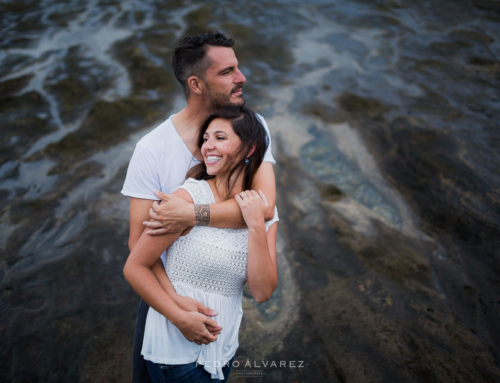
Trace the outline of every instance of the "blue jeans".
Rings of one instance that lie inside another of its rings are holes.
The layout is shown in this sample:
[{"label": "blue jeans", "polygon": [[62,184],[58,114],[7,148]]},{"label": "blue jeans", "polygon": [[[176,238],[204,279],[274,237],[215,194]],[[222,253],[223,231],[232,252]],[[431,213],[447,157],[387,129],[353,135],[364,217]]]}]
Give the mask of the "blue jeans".
[{"label": "blue jeans", "polygon": [[145,302],[141,300],[138,314],[136,322],[136,326],[135,331],[133,349],[133,383],[153,383],[150,376],[148,369],[147,363],[144,359],[141,353],[143,342],[145,328],[145,324],[149,308],[149,307]]},{"label": "blue jeans", "polygon": [[211,374],[204,369],[203,365],[199,365],[195,362],[179,365],[172,365],[158,364],[148,361],[147,362],[150,374],[151,377],[154,383],[226,383],[232,368],[232,364],[234,359],[233,357],[222,369],[224,376],[224,380],[214,379],[211,378]]}]

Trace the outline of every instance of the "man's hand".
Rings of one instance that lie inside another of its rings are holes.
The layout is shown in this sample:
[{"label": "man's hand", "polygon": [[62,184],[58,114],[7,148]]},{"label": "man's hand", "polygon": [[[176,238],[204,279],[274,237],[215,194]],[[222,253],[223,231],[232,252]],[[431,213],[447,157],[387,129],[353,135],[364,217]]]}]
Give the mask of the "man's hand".
[{"label": "man's hand", "polygon": [[[176,294],[173,298],[175,302],[179,307],[185,311],[190,312],[198,312],[206,316],[217,316],[218,312],[207,307],[203,305],[199,302],[194,299]],[[218,335],[223,328],[219,326],[214,327],[207,325],[208,331],[214,335]]]},{"label": "man's hand", "polygon": [[155,194],[161,201],[160,203],[154,202],[150,210],[150,218],[154,221],[146,221],[142,223],[151,230],[146,231],[148,235],[159,235],[169,233],[183,232],[187,228],[195,225],[194,206],[183,199],[173,194],[166,194],[155,190]]},{"label": "man's hand", "polygon": [[214,328],[218,327],[217,322],[197,312],[186,312],[181,319],[173,323],[180,331],[186,339],[199,345],[204,344],[208,344],[218,339],[218,336],[210,333],[207,328],[210,327]]}]

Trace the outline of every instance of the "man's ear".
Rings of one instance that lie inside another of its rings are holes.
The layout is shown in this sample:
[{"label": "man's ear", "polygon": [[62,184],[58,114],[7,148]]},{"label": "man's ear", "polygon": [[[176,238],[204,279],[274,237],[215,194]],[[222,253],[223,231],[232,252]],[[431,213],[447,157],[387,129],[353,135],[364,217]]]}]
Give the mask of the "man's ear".
[{"label": "man's ear", "polygon": [[188,78],[187,82],[191,92],[193,92],[199,95],[201,95],[203,92],[205,84],[204,83],[199,77],[195,76],[192,76]]}]

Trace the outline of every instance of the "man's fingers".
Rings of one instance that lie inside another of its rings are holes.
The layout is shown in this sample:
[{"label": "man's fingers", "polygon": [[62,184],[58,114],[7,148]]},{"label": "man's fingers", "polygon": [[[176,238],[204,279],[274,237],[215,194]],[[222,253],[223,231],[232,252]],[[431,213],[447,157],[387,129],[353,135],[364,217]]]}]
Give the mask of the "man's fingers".
[{"label": "man's fingers", "polygon": [[161,205],[157,202],[155,201],[152,206],[151,209],[156,213],[161,210],[160,207]]},{"label": "man's fingers", "polygon": [[151,229],[155,229],[162,228],[163,226],[161,222],[157,221],[145,221],[144,220],[143,225]]},{"label": "man's fingers", "polygon": [[168,201],[170,199],[170,195],[167,194],[157,190],[154,190],[154,192],[155,196],[161,200],[166,201]]},{"label": "man's fingers", "polygon": [[153,208],[151,208],[149,214],[150,212],[150,218],[157,221],[161,220],[159,219],[160,217],[156,214],[157,213],[153,211]]},{"label": "man's fingers", "polygon": [[161,228],[160,229],[150,230],[149,230],[145,233],[151,236],[154,236],[161,235],[169,233],[167,229]]}]

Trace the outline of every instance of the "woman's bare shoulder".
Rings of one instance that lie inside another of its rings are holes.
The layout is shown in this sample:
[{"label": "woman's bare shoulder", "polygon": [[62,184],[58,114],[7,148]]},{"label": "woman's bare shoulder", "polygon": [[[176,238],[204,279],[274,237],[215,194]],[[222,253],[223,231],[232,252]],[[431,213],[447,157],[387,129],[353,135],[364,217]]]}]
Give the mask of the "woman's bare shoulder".
[{"label": "woman's bare shoulder", "polygon": [[193,200],[189,192],[186,190],[182,188],[179,188],[173,192],[173,194],[183,199],[187,202],[189,203],[193,203]]}]

